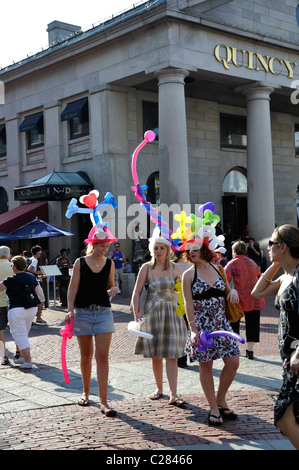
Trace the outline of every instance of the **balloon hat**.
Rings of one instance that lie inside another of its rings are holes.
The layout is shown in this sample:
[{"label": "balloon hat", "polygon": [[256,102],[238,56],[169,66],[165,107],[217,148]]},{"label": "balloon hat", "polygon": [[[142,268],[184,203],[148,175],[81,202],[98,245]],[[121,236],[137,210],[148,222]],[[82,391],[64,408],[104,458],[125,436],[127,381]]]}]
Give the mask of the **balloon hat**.
[{"label": "balloon hat", "polygon": [[98,203],[99,192],[97,190],[92,190],[89,194],[80,197],[79,201],[87,207],[85,208],[78,208],[77,201],[75,198],[71,199],[66,212],[66,217],[70,218],[77,213],[90,214],[90,217],[93,227],[89,233],[88,237],[85,241],[86,244],[103,243],[110,243],[119,240],[107,229],[108,223],[104,223],[100,212],[105,206],[110,205],[115,209],[117,208],[117,204],[113,195],[109,192],[107,192],[102,202]]},{"label": "balloon hat", "polygon": [[103,231],[99,231],[97,226],[94,226],[89,233],[88,237],[85,241],[85,243],[89,244],[100,243],[110,243],[114,242],[118,240],[118,238],[114,237],[113,236],[111,232],[106,228],[108,227],[103,227]]}]

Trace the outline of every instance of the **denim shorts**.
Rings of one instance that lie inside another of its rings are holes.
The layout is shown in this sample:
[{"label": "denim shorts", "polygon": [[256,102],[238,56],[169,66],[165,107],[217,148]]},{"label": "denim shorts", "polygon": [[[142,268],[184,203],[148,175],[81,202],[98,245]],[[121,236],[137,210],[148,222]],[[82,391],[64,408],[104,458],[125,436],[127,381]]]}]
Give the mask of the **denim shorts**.
[{"label": "denim shorts", "polygon": [[74,313],[75,319],[73,334],[74,336],[87,335],[95,335],[105,333],[111,333],[115,332],[112,310],[111,307],[107,307],[96,310],[91,310],[87,308],[76,308]]}]

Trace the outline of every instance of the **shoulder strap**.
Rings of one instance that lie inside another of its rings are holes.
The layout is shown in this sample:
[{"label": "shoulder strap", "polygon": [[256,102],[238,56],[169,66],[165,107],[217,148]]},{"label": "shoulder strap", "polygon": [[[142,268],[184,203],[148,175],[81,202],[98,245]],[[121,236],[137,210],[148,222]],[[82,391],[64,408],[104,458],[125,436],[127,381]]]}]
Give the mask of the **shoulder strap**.
[{"label": "shoulder strap", "polygon": [[[222,272],[217,271],[219,270],[217,269],[216,268],[212,263],[209,263],[212,268],[219,274],[223,277],[221,273]],[[223,266],[219,265],[219,268]]]},{"label": "shoulder strap", "polygon": [[196,281],[197,277],[197,269],[195,264],[194,266],[194,275],[192,285],[193,286]]}]

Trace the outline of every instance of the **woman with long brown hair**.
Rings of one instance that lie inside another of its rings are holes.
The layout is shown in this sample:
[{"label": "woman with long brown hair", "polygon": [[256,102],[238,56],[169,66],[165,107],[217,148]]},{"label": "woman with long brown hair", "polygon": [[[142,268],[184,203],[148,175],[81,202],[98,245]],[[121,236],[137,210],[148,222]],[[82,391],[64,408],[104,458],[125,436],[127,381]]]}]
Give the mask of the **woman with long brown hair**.
[{"label": "woman with long brown hair", "polygon": [[[278,398],[275,405],[274,416],[274,423],[291,442],[298,451],[299,449],[299,336],[299,308],[298,304],[299,288],[299,228],[286,224],[275,228],[268,245],[269,256],[272,263],[262,275],[252,291],[253,296],[259,298],[268,298],[275,297],[275,306],[280,313],[278,332],[278,338],[280,353],[283,363],[283,384]],[[284,272],[281,276],[273,279],[281,267]]]},{"label": "woman with long brown hair", "polygon": [[[199,360],[200,381],[210,407],[208,421],[210,425],[218,425],[223,423],[223,419],[236,419],[238,415],[227,405],[226,396],[229,388],[235,377],[239,364],[239,349],[235,339],[228,337],[217,337],[213,339],[215,347],[209,348],[202,352],[197,350],[200,340],[200,333],[204,330],[211,332],[218,330],[226,330],[232,332],[230,324],[226,317],[225,304],[225,283],[217,267],[212,264],[215,255],[208,247],[208,240],[193,239],[186,242],[182,248],[186,250],[186,259],[194,265],[183,273],[182,286],[187,318],[190,328],[186,351],[192,361]],[[218,390],[215,395],[214,379],[212,373],[213,361],[220,358],[224,361],[224,365],[220,377]],[[232,303],[238,301],[238,294],[234,289],[229,294]]]}]

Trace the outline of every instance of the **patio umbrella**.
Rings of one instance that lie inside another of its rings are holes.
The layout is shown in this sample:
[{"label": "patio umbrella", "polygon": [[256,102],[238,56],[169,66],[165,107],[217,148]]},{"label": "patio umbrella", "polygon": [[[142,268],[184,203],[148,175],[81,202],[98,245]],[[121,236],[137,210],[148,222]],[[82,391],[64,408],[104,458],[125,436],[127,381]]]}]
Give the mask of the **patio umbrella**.
[{"label": "patio umbrella", "polygon": [[14,239],[20,240],[22,239],[41,238],[50,237],[67,236],[71,236],[75,234],[68,231],[50,224],[37,218],[32,221],[26,224],[15,230],[9,234],[15,237]]},{"label": "patio umbrella", "polygon": [[18,240],[19,238],[9,234],[7,234],[0,232],[0,242],[1,240],[5,241]]}]

